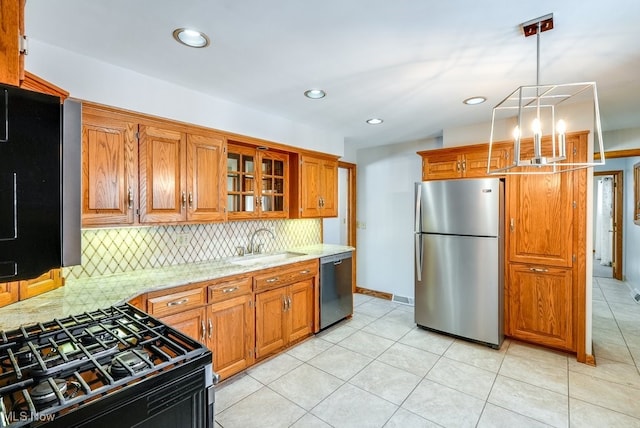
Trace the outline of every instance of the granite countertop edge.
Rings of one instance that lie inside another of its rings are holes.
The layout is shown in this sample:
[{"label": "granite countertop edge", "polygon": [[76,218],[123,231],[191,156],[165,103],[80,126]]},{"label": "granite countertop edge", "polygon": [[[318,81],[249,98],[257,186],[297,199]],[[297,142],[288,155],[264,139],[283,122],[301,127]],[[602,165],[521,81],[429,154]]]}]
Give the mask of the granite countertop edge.
[{"label": "granite countertop edge", "polygon": [[80,279],[68,279],[65,286],[19,302],[0,308],[0,331],[18,328],[23,325],[29,325],[77,314],[96,310],[123,303],[143,293],[196,283],[303,261],[310,260],[355,250],[352,246],[325,244],[316,244],[286,249],[286,251],[302,254],[291,258],[246,266],[232,263],[239,258],[221,259],[148,269]]}]

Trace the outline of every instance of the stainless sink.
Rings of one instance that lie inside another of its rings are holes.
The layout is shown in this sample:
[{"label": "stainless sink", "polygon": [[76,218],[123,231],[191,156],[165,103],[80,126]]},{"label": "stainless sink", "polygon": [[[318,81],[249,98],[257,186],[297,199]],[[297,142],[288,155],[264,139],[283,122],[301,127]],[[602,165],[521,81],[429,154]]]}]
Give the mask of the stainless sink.
[{"label": "stainless sink", "polygon": [[237,258],[230,260],[230,263],[237,265],[246,266],[251,266],[259,264],[266,264],[286,260],[292,258],[306,255],[305,253],[291,252],[282,252],[278,253],[269,253],[254,255],[245,256],[240,258]]}]

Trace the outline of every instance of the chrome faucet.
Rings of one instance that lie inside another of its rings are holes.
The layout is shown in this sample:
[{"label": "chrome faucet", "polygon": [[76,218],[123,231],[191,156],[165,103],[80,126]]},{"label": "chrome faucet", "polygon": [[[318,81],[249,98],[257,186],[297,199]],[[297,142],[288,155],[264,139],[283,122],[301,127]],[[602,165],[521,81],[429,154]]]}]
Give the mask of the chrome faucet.
[{"label": "chrome faucet", "polygon": [[261,228],[254,231],[251,236],[250,241],[249,247],[247,248],[247,252],[251,254],[257,254],[261,252],[261,246],[262,245],[258,244],[257,248],[255,247],[254,240],[255,237],[258,232],[266,232],[270,234],[272,239],[276,239],[274,233],[270,230],[265,228]]}]

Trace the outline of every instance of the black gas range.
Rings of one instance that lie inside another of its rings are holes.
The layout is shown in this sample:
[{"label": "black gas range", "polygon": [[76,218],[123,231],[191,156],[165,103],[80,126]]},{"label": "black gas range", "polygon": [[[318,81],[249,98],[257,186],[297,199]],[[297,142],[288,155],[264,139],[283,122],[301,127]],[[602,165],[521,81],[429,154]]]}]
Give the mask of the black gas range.
[{"label": "black gas range", "polygon": [[214,403],[214,384],[217,377],[213,371],[211,353],[205,346],[130,305],[126,304],[7,331],[0,331],[0,426],[17,427],[131,427],[213,427]]}]

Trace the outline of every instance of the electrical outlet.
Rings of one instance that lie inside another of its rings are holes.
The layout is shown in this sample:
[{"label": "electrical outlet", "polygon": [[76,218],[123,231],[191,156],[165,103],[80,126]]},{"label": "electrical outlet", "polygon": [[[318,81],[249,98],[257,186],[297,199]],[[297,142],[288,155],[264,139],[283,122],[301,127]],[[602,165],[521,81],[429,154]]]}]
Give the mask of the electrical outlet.
[{"label": "electrical outlet", "polygon": [[187,232],[182,232],[184,233],[176,233],[174,236],[174,242],[177,247],[188,247],[190,243],[191,237],[192,239],[192,234]]}]

